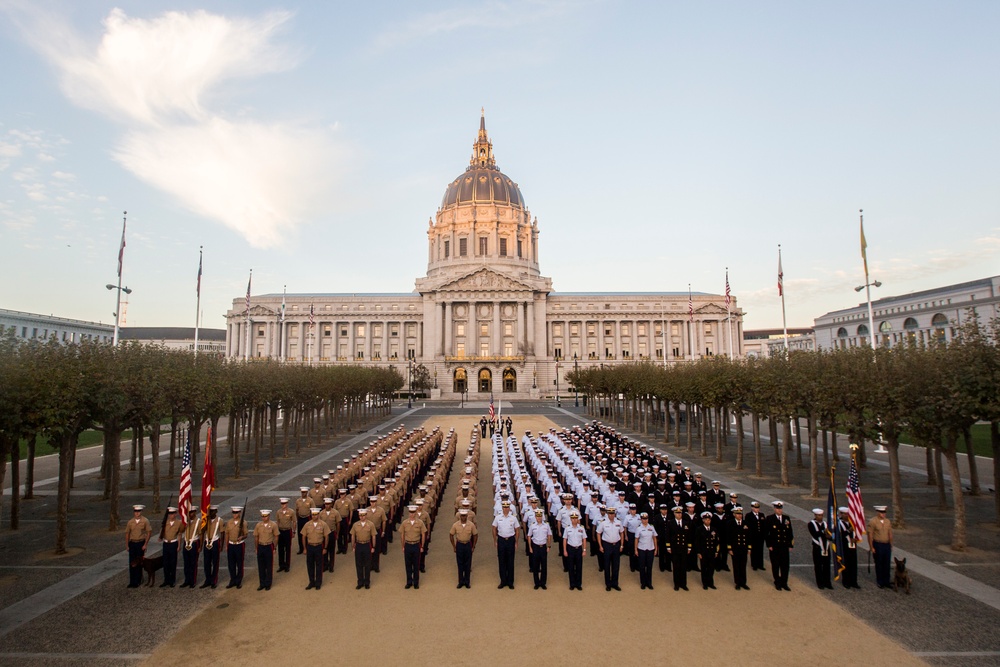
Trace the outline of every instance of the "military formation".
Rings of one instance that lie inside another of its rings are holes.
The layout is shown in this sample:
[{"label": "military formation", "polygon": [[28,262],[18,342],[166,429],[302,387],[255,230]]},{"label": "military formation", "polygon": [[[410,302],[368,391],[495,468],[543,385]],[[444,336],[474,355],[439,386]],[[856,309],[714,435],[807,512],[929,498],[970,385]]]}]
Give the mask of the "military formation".
[{"label": "military formation", "polygon": [[[755,500],[744,510],[736,493],[724,493],[718,480],[706,483],[698,472],[595,421],[587,425],[535,435],[527,430],[520,439],[497,428],[491,438],[493,496],[489,521],[498,563],[499,589],[514,588],[516,553],[522,546],[535,589],[548,589],[551,551],[567,576],[570,590],[582,591],[583,564],[592,560],[603,576],[606,591],[620,591],[621,569],[637,574],[641,590],[654,589],[654,570],[667,573],[675,591],[689,590],[689,573],[698,572],[702,589],[716,589],[716,573],[730,572],[735,590],[748,590],[747,569],[764,570],[766,554],[776,590],[788,591],[790,551],[795,547],[793,525],[779,500],[766,515]],[[246,543],[252,537],[261,591],[271,590],[276,552],[278,572],[291,572],[293,543],[304,557],[309,590],[321,590],[324,573],[334,571],[337,555],[354,554],[357,589],[368,588],[397,533],[406,572],[404,589],[419,589],[436,517],[444,504],[450,525],[448,533],[457,566],[457,588],[471,588],[472,559],[479,537],[477,525],[479,464],[483,425],[472,428],[452,506],[444,502],[444,489],[457,454],[456,432],[395,429],[300,489],[299,499],[278,498],[278,510],[261,509],[259,522],[249,530],[242,506],[231,506],[231,517],[224,522],[214,504],[203,513],[195,506],[183,519],[169,506],[159,534],[163,549],[164,587],[174,587],[179,560],[183,569],[181,588],[196,588],[200,557],[203,573],[201,588],[217,588],[222,552],[226,554],[229,587],[242,588]],[[859,535],[846,507],[840,507],[836,527],[828,526],[821,509],[808,524],[817,588],[833,588],[831,553],[838,553],[844,588],[858,588],[856,551]],[[143,556],[154,533],[139,504],[125,529],[130,568],[129,588],[141,585]],[[889,586],[892,530],[881,505],[867,529],[879,586]]]}]

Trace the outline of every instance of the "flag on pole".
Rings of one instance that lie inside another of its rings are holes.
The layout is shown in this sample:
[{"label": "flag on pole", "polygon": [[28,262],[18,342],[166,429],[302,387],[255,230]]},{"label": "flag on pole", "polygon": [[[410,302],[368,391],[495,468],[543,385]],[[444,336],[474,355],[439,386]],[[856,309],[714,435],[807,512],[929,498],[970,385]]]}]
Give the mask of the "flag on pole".
[{"label": "flag on pole", "polygon": [[249,318],[249,314],[251,295],[252,269],[248,281],[248,285],[246,294],[245,307],[245,314],[247,318]]},{"label": "flag on pole", "polygon": [[[851,460],[851,464],[845,493],[848,501],[849,517],[854,526],[856,532],[858,536],[864,535],[866,531],[865,527],[866,525],[863,502],[859,484],[859,479],[855,455],[852,450]],[[857,447],[857,445],[852,445],[852,447]]]},{"label": "flag on pole", "polygon": [[202,252],[200,249],[199,254],[199,266],[197,276],[196,294],[200,298],[200,290],[202,275]]},{"label": "flag on pole", "polygon": [[210,426],[207,432],[205,452],[205,462],[203,467],[202,480],[201,505],[201,511],[202,517],[207,517],[208,513],[208,509],[211,503],[211,497],[215,483],[214,466],[212,462],[212,430]]},{"label": "flag on pole", "polygon": [[778,276],[777,286],[778,288],[778,295],[783,297],[783,273],[781,257],[780,248],[779,251]]},{"label": "flag on pole", "polygon": [[689,321],[693,322],[693,313],[694,315],[693,306],[693,299],[691,289],[689,283]]},{"label": "flag on pole", "polygon": [[731,306],[731,295],[730,284],[728,278],[728,268],[726,269],[725,292],[725,303],[728,312]]},{"label": "flag on pole", "polygon": [[309,322],[310,326],[314,325],[314,307],[311,303],[310,307],[309,316]]},{"label": "flag on pole", "polygon": [[192,495],[191,445],[190,436],[189,431],[183,453],[178,502],[178,508],[181,521],[186,527],[188,520],[188,515],[191,507]]},{"label": "flag on pole", "polygon": [[828,535],[831,539],[831,546],[833,558],[834,574],[833,580],[838,581],[842,573],[845,568],[843,555],[840,551],[841,536],[839,528],[839,522],[837,519],[837,507],[834,478],[835,474],[835,468],[831,466],[830,480],[830,484],[826,514],[827,529]]},{"label": "flag on pole", "polygon": [[283,288],[283,294],[280,313],[280,321],[284,322],[285,320],[286,307],[285,298],[285,292]]},{"label": "flag on pole", "polygon": [[863,261],[866,280],[867,281],[868,274],[867,255],[866,256],[867,243],[863,226],[863,209],[860,212],[860,236],[861,254]]},{"label": "flag on pole", "polygon": [[491,393],[489,405],[489,419],[492,421],[495,417],[494,398],[492,393]]},{"label": "flag on pole", "polygon": [[117,276],[121,279],[123,267],[123,257],[126,244],[126,231],[127,217],[123,217],[123,227],[118,258],[118,265]]}]

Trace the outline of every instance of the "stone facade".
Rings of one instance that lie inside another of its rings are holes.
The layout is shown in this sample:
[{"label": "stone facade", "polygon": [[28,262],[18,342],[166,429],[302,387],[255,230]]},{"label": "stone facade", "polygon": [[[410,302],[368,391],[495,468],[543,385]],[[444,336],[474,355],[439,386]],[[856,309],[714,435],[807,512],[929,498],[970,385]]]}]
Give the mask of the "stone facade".
[{"label": "stone facade", "polygon": [[648,360],[658,363],[676,363],[729,352],[730,336],[734,356],[742,355],[742,313],[733,298],[728,319],[724,295],[681,292],[554,293],[551,279],[539,273],[539,221],[532,217],[515,182],[498,170],[482,118],[469,167],[447,187],[442,204],[428,225],[428,269],[410,294],[269,294],[252,297],[248,314],[244,298],[236,298],[227,316],[227,354],[231,357],[274,358],[293,363],[322,364],[354,363],[396,366],[405,379],[410,362],[428,367],[435,387],[432,395],[458,399],[463,392],[518,398],[551,395],[567,389],[564,375],[574,367]]}]

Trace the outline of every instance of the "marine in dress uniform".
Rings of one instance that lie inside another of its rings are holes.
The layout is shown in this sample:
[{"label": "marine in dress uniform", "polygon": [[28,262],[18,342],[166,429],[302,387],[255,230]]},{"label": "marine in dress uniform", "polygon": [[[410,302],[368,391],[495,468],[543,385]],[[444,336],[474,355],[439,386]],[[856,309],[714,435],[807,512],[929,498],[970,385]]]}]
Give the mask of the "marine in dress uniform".
[{"label": "marine in dress uniform", "polygon": [[701,578],[704,590],[715,589],[714,578],[715,566],[720,546],[720,537],[713,525],[713,516],[711,512],[705,511],[701,514],[702,524],[695,529],[694,544],[699,557],[701,572]]},{"label": "marine in dress uniform", "polygon": [[873,507],[877,514],[869,521],[867,529],[869,545],[875,561],[877,586],[881,588],[891,587],[891,566],[893,533],[891,523],[886,517],[887,505],[877,505]]},{"label": "marine in dress uniform", "polygon": [[339,495],[337,500],[335,501],[334,506],[342,517],[340,529],[337,533],[336,539],[337,549],[338,553],[346,554],[350,528],[353,513],[356,508],[349,497],[347,488],[340,488],[338,491]]},{"label": "marine in dress uniform", "polygon": [[528,524],[526,531],[529,553],[529,568],[533,575],[535,589],[541,588],[546,590],[547,578],[547,556],[552,543],[552,532],[550,526],[545,520],[544,513],[540,508],[534,511],[534,520]]},{"label": "marine in dress uniform", "polygon": [[288,507],[289,498],[279,498],[280,507],[275,514],[275,519],[279,532],[277,549],[278,559],[278,571],[290,572],[290,562],[292,535],[296,528],[296,512]]},{"label": "marine in dress uniform", "polygon": [[516,546],[520,530],[518,519],[510,510],[510,502],[505,500],[501,504],[501,513],[494,518],[492,526],[494,545],[497,550],[500,581],[498,589],[506,587],[514,590],[514,562]]},{"label": "marine in dress uniform", "polygon": [[827,525],[823,518],[824,510],[816,508],[812,510],[814,517],[808,524],[808,528],[812,542],[812,554],[817,588],[822,589],[832,589],[830,565],[829,539]]},{"label": "marine in dress uniform", "polygon": [[587,530],[580,524],[580,514],[575,511],[570,514],[571,524],[563,533],[563,555],[568,562],[569,582],[570,590],[582,590],[582,573],[583,559],[586,555]]},{"label": "marine in dress uniform", "polygon": [[668,524],[666,547],[670,555],[673,578],[674,590],[687,590],[687,576],[689,555],[692,546],[691,535],[691,526],[684,518],[684,514],[680,506],[675,506],[672,511],[674,517]]},{"label": "marine in dress uniform", "polygon": [[198,560],[200,550],[202,529],[199,508],[195,506],[190,509],[187,523],[182,536],[182,553],[184,580],[180,587],[194,588],[196,583]]},{"label": "marine in dress uniform", "polygon": [[201,588],[212,587],[213,589],[217,587],[221,552],[222,548],[224,523],[221,518],[217,516],[217,506],[211,504],[207,519],[202,522],[203,565],[205,578]]},{"label": "marine in dress uniform", "polygon": [[367,520],[367,512],[366,508],[359,508],[358,513],[358,521],[353,524],[350,532],[353,545],[358,583],[355,589],[370,588],[370,580],[373,550],[374,552],[377,531],[373,523]]},{"label": "marine in dress uniform", "polygon": [[125,536],[126,545],[129,556],[129,581],[128,588],[138,588],[142,582],[143,567],[142,562],[148,542],[152,535],[152,528],[147,518],[141,515],[145,505],[133,505],[133,516],[126,525]]},{"label": "marine in dress uniform", "polygon": [[459,509],[458,518],[451,527],[449,535],[456,558],[458,573],[458,583],[457,588],[470,588],[472,556],[478,539],[478,531],[476,525],[469,520],[469,509]]},{"label": "marine in dress uniform", "polygon": [[301,538],[305,545],[306,551],[306,560],[309,583],[305,590],[315,589],[320,590],[322,585],[324,558],[326,552],[335,547],[329,542],[330,529],[328,525],[320,519],[320,509],[313,506],[310,510],[310,519],[302,528],[300,532]]},{"label": "marine in dress uniform", "polygon": [[274,552],[279,538],[279,529],[277,523],[270,521],[271,510],[267,509],[260,510],[262,519],[255,527],[253,532],[256,549],[259,583],[258,591],[265,590],[270,590],[272,584]]},{"label": "marine in dress uniform", "polygon": [[857,535],[853,523],[849,517],[849,509],[845,507],[839,507],[838,529],[840,534],[839,553],[842,558],[844,569],[841,575],[841,581],[844,587],[859,589],[857,577]]},{"label": "marine in dress uniform", "polygon": [[726,533],[727,549],[732,559],[732,568],[735,586],[736,590],[749,590],[747,583],[747,567],[748,555],[751,549],[751,526],[743,520],[743,508],[737,504],[732,510],[733,518],[729,519],[728,529]]},{"label": "marine in dress uniform", "polygon": [[745,516],[746,522],[750,529],[750,561],[752,570],[764,570],[765,521],[767,517],[760,510],[760,505],[758,501],[751,501],[751,512]]},{"label": "marine in dress uniform", "polygon": [[164,580],[159,587],[174,587],[176,580],[176,572],[181,535],[184,527],[182,522],[177,518],[177,507],[167,507],[167,518],[161,530],[161,534],[164,574]]},{"label": "marine in dress uniform", "polygon": [[378,504],[378,496],[369,496],[368,520],[370,520],[376,528],[377,533],[376,538],[376,545],[373,555],[372,566],[372,570],[377,573],[380,571],[380,556],[385,547],[386,541],[386,529],[388,521],[386,513],[382,507]]},{"label": "marine in dress uniform", "polygon": [[606,516],[597,527],[597,532],[599,539],[599,548],[604,560],[604,570],[606,589],[608,591],[613,590],[620,591],[619,577],[621,549],[626,529],[616,517],[617,511],[614,507],[608,507]]},{"label": "marine in dress uniform", "polygon": [[420,562],[427,531],[426,524],[419,517],[417,504],[407,506],[408,516],[400,525],[400,532],[402,539],[402,547],[406,577],[405,589],[415,588],[419,589]]},{"label": "marine in dress uniform", "polygon": [[715,571],[729,571],[728,560],[728,551],[724,548],[727,540],[725,533],[729,521],[724,509],[724,503],[716,502],[714,505],[714,512],[712,516],[712,526],[715,531],[720,542],[721,547],[715,561]]},{"label": "marine in dress uniform", "polygon": [[641,522],[635,533],[635,553],[637,558],[640,577],[641,589],[653,589],[652,580],[652,572],[654,559],[658,553],[659,545],[657,540],[658,534],[654,526],[650,524],[648,513],[644,511],[640,516]]},{"label": "marine in dress uniform", "polygon": [[[329,527],[332,537],[328,538],[328,542],[332,542],[336,539],[341,523],[341,516],[334,506],[332,498],[324,498],[323,508],[319,511],[319,518]],[[332,548],[328,548],[323,555],[323,567],[324,571],[334,572],[335,566],[336,549]]]},{"label": "marine in dress uniform", "polygon": [[231,508],[233,516],[224,526],[224,545],[227,555],[227,563],[230,580],[226,588],[241,588],[244,571],[245,543],[248,532],[243,516],[243,507],[235,506]]},{"label": "marine in dress uniform", "polygon": [[672,520],[667,504],[659,504],[659,511],[652,516],[651,523],[657,531],[658,552],[658,564],[660,573],[671,570],[671,561],[666,549],[667,523]]},{"label": "marine in dress uniform", "polygon": [[316,506],[308,496],[309,487],[300,487],[300,491],[301,497],[296,500],[295,509],[297,524],[298,546],[298,554],[303,554],[305,548],[302,536],[302,530],[305,524],[310,520],[311,514],[310,510]]},{"label": "marine in dress uniform", "polygon": [[794,548],[794,538],[791,520],[783,514],[783,502],[775,501],[772,505],[776,512],[766,518],[764,525],[765,529],[765,540],[768,548],[775,588],[779,590],[791,591],[788,585],[789,563],[789,551]]}]

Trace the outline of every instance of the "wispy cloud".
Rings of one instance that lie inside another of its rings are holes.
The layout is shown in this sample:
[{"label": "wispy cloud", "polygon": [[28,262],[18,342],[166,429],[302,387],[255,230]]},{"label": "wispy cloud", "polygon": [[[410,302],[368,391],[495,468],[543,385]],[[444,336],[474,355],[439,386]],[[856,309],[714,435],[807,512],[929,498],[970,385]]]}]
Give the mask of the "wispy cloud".
[{"label": "wispy cloud", "polygon": [[[336,170],[332,166],[336,153],[325,128],[304,128],[290,122],[267,122],[248,119],[230,120],[212,104],[219,104],[221,87],[231,79],[263,76],[296,66],[296,53],[276,43],[276,37],[292,16],[286,12],[273,12],[254,18],[231,18],[202,11],[168,12],[152,19],[132,18],[119,9],[112,10],[103,22],[103,33],[97,44],[89,43],[60,18],[20,5],[14,16],[28,40],[59,69],[61,88],[72,103],[105,115],[121,123],[125,131],[113,153],[116,160],[137,177],[175,197],[185,207],[241,233],[253,245],[262,247],[278,244],[307,217],[318,192],[322,192]],[[4,149],[0,145],[0,169]]]}]

